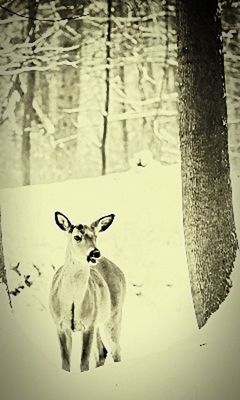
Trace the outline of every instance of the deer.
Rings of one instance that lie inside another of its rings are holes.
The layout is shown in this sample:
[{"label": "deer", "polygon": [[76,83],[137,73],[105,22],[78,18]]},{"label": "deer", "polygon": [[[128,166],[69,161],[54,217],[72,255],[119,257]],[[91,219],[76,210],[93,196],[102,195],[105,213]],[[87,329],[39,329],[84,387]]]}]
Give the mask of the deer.
[{"label": "deer", "polygon": [[105,231],[113,222],[115,215],[111,214],[100,218],[89,225],[80,224],[76,225],[72,224],[68,217],[56,210],[55,219],[57,226],[67,234],[67,246],[64,264],[54,274],[50,291],[50,311],[56,326],[59,340],[62,363],[62,369],[69,372],[71,367],[72,333],[80,332],[82,345],[80,356],[80,372],[89,371],[91,359],[95,358],[95,366],[99,367],[104,365],[109,352],[114,362],[121,362],[120,336],[122,316],[122,312],[126,289],[126,282],[124,274],[120,268],[111,261],[104,257],[96,246],[96,241],[98,233]]}]

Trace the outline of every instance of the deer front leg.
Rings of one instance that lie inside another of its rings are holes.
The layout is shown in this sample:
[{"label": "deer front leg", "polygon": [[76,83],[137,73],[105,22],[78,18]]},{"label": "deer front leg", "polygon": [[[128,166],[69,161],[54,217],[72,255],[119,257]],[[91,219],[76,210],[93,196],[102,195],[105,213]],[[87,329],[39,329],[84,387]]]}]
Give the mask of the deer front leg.
[{"label": "deer front leg", "polygon": [[70,330],[69,329],[61,330],[59,328],[58,333],[62,360],[62,369],[63,369],[70,372],[70,362],[71,358],[72,342],[72,335]]},{"label": "deer front leg", "polygon": [[83,333],[83,335],[82,350],[80,368],[81,372],[88,371],[89,369],[89,363],[92,350],[92,348],[94,340],[94,336],[95,332],[93,326]]}]

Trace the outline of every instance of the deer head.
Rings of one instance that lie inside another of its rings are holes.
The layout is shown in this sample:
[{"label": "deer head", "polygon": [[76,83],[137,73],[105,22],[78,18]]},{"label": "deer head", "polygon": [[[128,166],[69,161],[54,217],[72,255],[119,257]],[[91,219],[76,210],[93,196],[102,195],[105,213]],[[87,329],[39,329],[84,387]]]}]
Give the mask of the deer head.
[{"label": "deer head", "polygon": [[55,221],[58,227],[67,233],[69,237],[69,246],[72,256],[76,259],[80,261],[84,261],[90,263],[96,263],[97,258],[100,258],[101,254],[99,250],[96,246],[96,242],[98,233],[106,230],[112,223],[114,219],[114,213],[100,218],[89,225],[77,224],[79,225],[73,225],[67,217],[62,213],[57,211],[55,214]]}]

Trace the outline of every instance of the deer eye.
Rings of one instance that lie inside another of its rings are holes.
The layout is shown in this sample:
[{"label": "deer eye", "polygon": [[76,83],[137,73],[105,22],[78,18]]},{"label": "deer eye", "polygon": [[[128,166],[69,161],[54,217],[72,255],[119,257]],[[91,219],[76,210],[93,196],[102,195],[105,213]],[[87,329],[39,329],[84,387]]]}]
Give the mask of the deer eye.
[{"label": "deer eye", "polygon": [[75,235],[74,238],[76,241],[81,241],[82,239],[79,235]]}]

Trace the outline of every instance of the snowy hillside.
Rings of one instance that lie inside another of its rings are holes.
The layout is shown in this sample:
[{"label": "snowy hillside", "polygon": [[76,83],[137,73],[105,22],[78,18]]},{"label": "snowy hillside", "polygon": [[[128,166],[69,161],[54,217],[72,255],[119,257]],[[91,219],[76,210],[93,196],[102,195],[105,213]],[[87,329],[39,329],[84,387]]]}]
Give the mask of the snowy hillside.
[{"label": "snowy hillside", "polygon": [[[18,382],[8,393],[27,394],[36,389],[35,398],[65,398],[71,389],[70,398],[79,398],[81,392],[83,399],[103,398],[180,399],[225,399],[227,394],[229,399],[238,399],[229,395],[237,382],[235,366],[239,368],[238,354],[240,347],[238,339],[240,331],[239,300],[240,281],[239,276],[239,257],[233,275],[233,288],[227,300],[201,331],[197,329],[192,303],[185,255],[181,208],[181,186],[179,166],[163,166],[153,161],[146,168],[136,167],[125,173],[108,175],[103,177],[69,181],[62,183],[1,191],[2,217],[5,255],[11,291],[22,284],[28,275],[27,284],[13,300],[14,315],[10,318],[2,303],[6,322],[2,332],[3,359],[11,369],[15,365],[19,370],[13,374]],[[55,210],[64,212],[75,223],[87,223],[113,211],[117,216],[111,228],[99,237],[98,246],[106,256],[119,265],[127,276],[128,287],[122,331],[122,342],[123,362],[118,365],[109,362],[105,367],[78,375],[79,354],[77,333],[73,345],[73,374],[66,374],[60,370],[60,359],[55,327],[48,312],[48,294],[54,270],[63,264],[66,240],[64,234],[55,225],[53,215]],[[234,202],[238,234],[240,225],[236,202],[239,198],[239,176],[233,172]],[[20,262],[18,269],[10,270]]]}]

